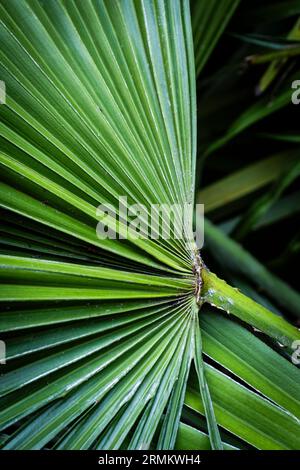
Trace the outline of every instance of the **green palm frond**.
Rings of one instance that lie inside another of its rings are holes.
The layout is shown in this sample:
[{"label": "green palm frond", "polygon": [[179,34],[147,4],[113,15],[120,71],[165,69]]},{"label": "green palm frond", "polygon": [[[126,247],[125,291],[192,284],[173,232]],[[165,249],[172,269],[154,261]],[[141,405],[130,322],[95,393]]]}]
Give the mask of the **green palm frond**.
[{"label": "green palm frond", "polygon": [[[153,205],[161,223],[161,205],[193,207],[195,196],[212,211],[224,207],[226,193],[229,204],[274,182],[277,189],[251,204],[251,224],[247,225],[240,213],[230,229],[243,232],[245,237],[263,222],[298,176],[297,151],[288,149],[219,178],[197,191],[197,114],[196,75],[201,75],[240,1],[193,2],[191,16],[189,0],[0,0],[0,79],[6,83],[6,103],[0,106],[0,200],[2,221],[0,253],[1,301],[0,332],[6,346],[6,364],[1,366],[0,395],[0,440],[2,449],[237,449],[251,446],[261,449],[294,449],[299,447],[299,377],[296,367],[273,347],[278,341],[290,351],[300,334],[294,325],[268,308],[262,293],[262,305],[214,275],[203,262],[193,237],[193,210],[185,221],[183,238],[177,238],[175,228],[164,238],[156,226],[152,238],[148,236]],[[299,294],[225,234],[222,229],[207,220],[205,248],[231,276],[252,278],[283,308],[299,316]],[[288,105],[289,93],[283,89],[268,107],[266,97],[240,110],[225,132],[204,142],[201,163],[266,117]],[[127,205],[142,204],[145,209],[137,237],[129,237],[118,198],[126,197]],[[117,208],[118,220],[106,217],[107,229],[116,232],[117,238],[101,238],[96,230],[101,219],[99,205]],[[283,181],[278,180],[288,161],[292,168]],[[251,326],[266,336],[256,337]],[[214,306],[226,313],[214,312]]]}]

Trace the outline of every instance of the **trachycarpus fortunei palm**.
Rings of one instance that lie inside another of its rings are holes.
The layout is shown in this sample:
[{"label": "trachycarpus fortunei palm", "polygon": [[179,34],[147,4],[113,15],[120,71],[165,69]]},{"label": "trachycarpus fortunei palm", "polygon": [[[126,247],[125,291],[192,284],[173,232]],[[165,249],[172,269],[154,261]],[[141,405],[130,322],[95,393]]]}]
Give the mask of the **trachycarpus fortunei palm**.
[{"label": "trachycarpus fortunei palm", "polygon": [[[125,0],[115,1],[49,1],[1,0],[0,7],[1,66],[0,77],[7,85],[6,105],[0,105],[1,167],[3,178],[0,188],[0,197],[6,229],[15,241],[0,255],[3,283],[0,299],[5,306],[0,321],[2,334],[7,336],[7,369],[3,369],[0,388],[1,399],[0,424],[5,434],[4,449],[36,449],[50,446],[58,449],[113,448],[163,448],[208,446],[208,436],[196,427],[187,426],[183,405],[206,416],[210,445],[216,449],[231,447],[219,433],[217,423],[243,440],[259,448],[291,448],[296,447],[299,405],[282,377],[294,375],[294,367],[241,326],[221,316],[203,311],[203,304],[208,303],[234,315],[287,346],[300,336],[296,328],[222,281],[204,265],[197,249],[176,240],[99,240],[96,233],[98,203],[115,203],[120,195],[126,195],[131,203],[193,203],[195,190],[196,144],[196,99],[193,42],[188,1]],[[202,333],[206,340],[207,354],[272,400],[268,401],[226,376],[213,365],[205,366],[202,357]],[[248,339],[266,363],[275,364],[279,375],[273,378],[273,370],[257,365],[255,375],[243,356]],[[224,346],[231,336],[239,335],[247,341],[240,346],[241,360],[232,360],[237,348]],[[253,414],[244,417],[244,408],[246,401]],[[219,235],[207,224],[212,238]],[[218,335],[218,324],[224,333],[221,341]],[[281,430],[271,424],[280,422]],[[190,371],[193,361],[196,372]],[[243,417],[245,426],[238,426]]]}]

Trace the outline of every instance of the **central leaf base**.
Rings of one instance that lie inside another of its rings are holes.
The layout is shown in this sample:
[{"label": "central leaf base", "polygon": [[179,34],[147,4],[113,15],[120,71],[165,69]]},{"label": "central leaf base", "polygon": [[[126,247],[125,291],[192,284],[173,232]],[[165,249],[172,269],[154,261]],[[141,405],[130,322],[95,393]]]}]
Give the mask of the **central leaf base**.
[{"label": "central leaf base", "polygon": [[195,287],[195,293],[197,305],[201,303],[201,299],[202,279],[202,273],[201,273],[203,266],[203,262],[200,254],[200,250],[196,250],[195,253],[194,259],[193,270],[194,273],[196,278]]}]

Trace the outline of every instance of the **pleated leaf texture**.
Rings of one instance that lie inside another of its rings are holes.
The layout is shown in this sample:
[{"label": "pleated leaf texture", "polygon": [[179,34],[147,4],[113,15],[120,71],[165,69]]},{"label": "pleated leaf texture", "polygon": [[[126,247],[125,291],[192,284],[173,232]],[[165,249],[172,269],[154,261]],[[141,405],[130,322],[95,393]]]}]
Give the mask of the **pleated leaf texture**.
[{"label": "pleated leaf texture", "polygon": [[[6,345],[6,364],[0,365],[0,421],[2,448],[7,449],[191,449],[195,448],[234,449],[246,444],[258,448],[290,449],[299,447],[299,378],[293,365],[243,327],[226,317],[201,309],[199,317],[195,294],[199,277],[195,276],[196,245],[191,244],[192,211],[182,240],[172,232],[170,238],[101,239],[97,236],[98,206],[104,204],[118,207],[119,196],[127,196],[128,205],[144,204],[146,225],[152,205],[194,204],[196,152],[196,102],[194,53],[189,1],[183,0],[0,0],[0,79],[6,83],[6,103],[0,106],[0,157],[1,171],[0,198],[2,221],[0,331]],[[300,333],[288,323],[233,289],[203,266],[203,300],[230,312],[289,347]],[[202,340],[205,354],[211,358],[210,364],[205,365],[202,358]],[[118,235],[125,234],[122,220],[117,226]]]}]

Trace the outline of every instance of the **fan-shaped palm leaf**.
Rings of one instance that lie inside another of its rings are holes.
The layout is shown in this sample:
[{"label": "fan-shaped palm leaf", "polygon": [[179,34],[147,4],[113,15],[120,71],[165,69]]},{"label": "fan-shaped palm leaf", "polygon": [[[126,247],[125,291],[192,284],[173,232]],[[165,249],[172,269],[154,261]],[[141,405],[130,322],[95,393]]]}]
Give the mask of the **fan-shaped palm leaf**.
[{"label": "fan-shaped palm leaf", "polygon": [[[296,328],[220,280],[204,266],[192,237],[192,211],[184,229],[184,238],[178,239],[173,228],[170,238],[146,237],[153,204],[193,205],[195,189],[196,144],[196,105],[193,39],[188,1],[108,0],[0,0],[0,78],[6,82],[6,104],[0,107],[0,159],[2,179],[0,190],[4,237],[0,257],[2,285],[0,299],[3,305],[0,326],[7,348],[7,360],[0,384],[1,405],[0,418],[4,449],[79,449],[156,448],[208,447],[208,436],[201,431],[180,422],[189,408],[206,416],[210,447],[231,448],[224,429],[257,448],[294,448],[298,445],[299,403],[293,393],[294,368],[243,328],[214,316],[198,314],[201,304],[208,302],[237,316],[288,346],[300,336]],[[124,220],[115,225],[113,218],[107,218],[107,226],[124,239],[100,239],[96,232],[99,204],[118,206],[119,196],[126,196],[129,205],[140,203],[146,207],[140,237],[127,239]],[[255,342],[258,354],[283,368],[274,378],[274,367],[256,363],[253,350],[228,347],[232,337]],[[258,391],[259,395],[202,362],[202,338],[205,353]],[[239,130],[233,130],[226,137],[226,141]]]}]

